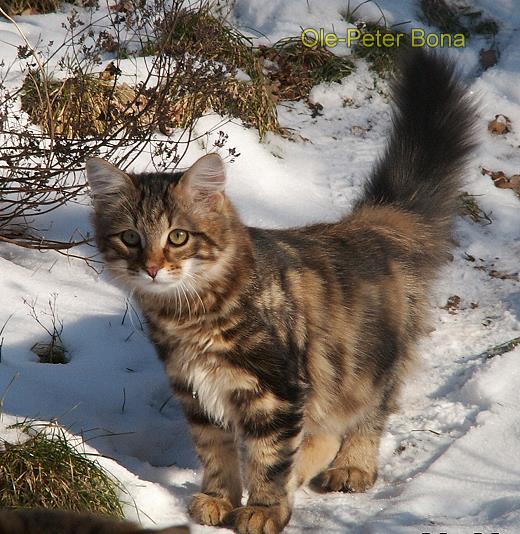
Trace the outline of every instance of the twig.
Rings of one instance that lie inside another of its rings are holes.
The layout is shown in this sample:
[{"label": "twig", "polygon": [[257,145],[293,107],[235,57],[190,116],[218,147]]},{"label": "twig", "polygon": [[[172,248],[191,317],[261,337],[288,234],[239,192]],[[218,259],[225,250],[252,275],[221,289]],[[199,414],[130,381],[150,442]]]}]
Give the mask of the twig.
[{"label": "twig", "polygon": [[126,390],[123,386],[123,401],[121,409],[121,413],[124,414],[126,403]]},{"label": "twig", "polygon": [[[46,73],[38,53],[32,45],[16,21],[10,16],[0,7],[0,13],[13,24],[16,29],[30,51],[36,62],[41,73],[43,81],[46,79]],[[52,148],[54,145],[54,121],[52,114],[51,102],[48,90],[48,86],[44,82],[44,87],[47,106],[47,110],[50,130],[50,134],[51,148],[50,152],[51,156],[51,163],[52,161]]]},{"label": "twig", "polygon": [[160,408],[159,409],[159,413],[162,413],[162,411],[173,397],[173,395],[170,395],[162,404]]},{"label": "twig", "polygon": [[[2,336],[3,333],[6,326],[15,313],[13,312],[7,319],[0,330],[0,336]],[[0,364],[2,360],[2,350],[4,338],[5,337],[1,337],[0,341]]]},{"label": "twig", "polygon": [[490,359],[503,354],[511,351],[518,346],[520,346],[520,337],[517,337],[510,340],[497,345],[486,350],[477,355],[477,358],[483,358]]},{"label": "twig", "polygon": [[21,374],[18,372],[16,372],[11,379],[6,388],[0,400],[0,419],[2,418],[3,414],[3,408],[5,399],[7,394],[13,383],[18,377]]},{"label": "twig", "polygon": [[431,429],[413,429],[410,431],[415,432],[429,432],[431,433],[439,436],[442,435],[440,432],[435,431]]}]

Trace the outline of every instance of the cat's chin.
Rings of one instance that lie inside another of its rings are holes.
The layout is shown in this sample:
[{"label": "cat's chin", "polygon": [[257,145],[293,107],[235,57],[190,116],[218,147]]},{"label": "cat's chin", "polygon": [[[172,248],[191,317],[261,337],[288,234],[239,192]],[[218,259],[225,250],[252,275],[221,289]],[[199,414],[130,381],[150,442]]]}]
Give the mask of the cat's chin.
[{"label": "cat's chin", "polygon": [[136,284],[136,280],[132,285],[136,290],[142,294],[148,294],[157,295],[162,294],[164,295],[176,291],[180,284],[180,281],[174,280],[167,281],[149,280],[138,280]]}]

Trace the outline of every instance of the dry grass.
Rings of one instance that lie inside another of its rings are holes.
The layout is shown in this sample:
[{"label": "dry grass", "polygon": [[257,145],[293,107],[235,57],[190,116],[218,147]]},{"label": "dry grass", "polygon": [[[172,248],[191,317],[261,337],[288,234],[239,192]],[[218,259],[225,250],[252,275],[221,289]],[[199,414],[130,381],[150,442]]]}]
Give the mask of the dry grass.
[{"label": "dry grass", "polygon": [[170,126],[185,128],[195,120],[211,110],[223,115],[239,118],[247,125],[257,128],[260,138],[263,138],[268,131],[279,131],[276,107],[276,103],[267,85],[240,81],[232,77],[208,79],[203,91],[181,85],[175,88],[176,95],[172,100],[169,112]]},{"label": "dry grass", "polygon": [[[118,74],[107,79],[89,74],[69,78],[63,81],[43,80],[39,73],[31,72],[26,76],[21,92],[22,109],[30,116],[32,122],[40,126],[45,134],[74,139],[90,136],[100,137],[121,130],[133,132],[140,128],[155,128],[165,133],[172,128],[190,128],[196,120],[211,110],[223,115],[239,118],[247,125],[257,128],[261,139],[269,131],[279,131],[276,107],[277,98],[273,95],[269,81],[262,72],[260,59],[250,40],[212,15],[207,4],[195,8],[175,8],[164,12],[155,29],[153,40],[150,36],[142,40],[143,46],[141,53],[155,54],[157,64],[163,67],[163,78],[153,87],[134,87],[117,82]],[[234,76],[240,68],[250,76],[249,82],[239,80]],[[142,12],[142,18],[150,14]]]},{"label": "dry grass", "polygon": [[427,23],[440,29],[444,32],[453,34],[457,33],[461,33],[465,35],[469,35],[469,29],[461,22],[461,10],[451,6],[444,0],[420,0],[420,7],[425,19]]},{"label": "dry grass", "polygon": [[62,82],[46,81],[51,103],[50,115],[45,99],[40,98],[44,90],[40,77],[33,73],[25,78],[21,94],[22,109],[30,116],[32,122],[40,126],[45,134],[49,134],[52,126],[55,135],[71,139],[88,136],[101,136],[122,128],[129,131],[151,125],[161,114],[161,120],[170,127],[187,128],[197,119],[211,110],[221,114],[239,118],[246,124],[257,128],[261,138],[268,131],[275,131],[279,128],[277,118],[276,105],[266,85],[239,81],[232,77],[218,75],[205,79],[204,74],[173,80],[167,90],[169,95],[168,104],[164,107],[164,99],[160,99],[162,110],[154,109],[153,93],[160,93],[157,88],[142,92],[126,84],[117,84],[90,76],[70,78]]},{"label": "dry grass", "polygon": [[0,454],[0,507],[61,509],[79,512],[92,512],[103,515],[121,518],[123,514],[117,493],[119,488],[117,484],[101,467],[98,463],[81,452],[67,440],[65,433],[60,427],[48,425],[38,429],[35,425],[25,423],[19,427],[30,437],[23,443],[4,443],[4,449]]},{"label": "dry grass", "polygon": [[62,0],[0,0],[0,7],[7,15],[12,16],[23,14],[29,14],[46,13],[54,11],[60,6]]},{"label": "dry grass", "polygon": [[[146,97],[127,84],[116,84],[112,81],[99,79],[92,75],[86,75],[69,78],[63,81],[42,80],[40,73],[32,72],[26,76],[20,94],[22,107],[34,123],[39,125],[45,134],[53,133],[70,139],[86,136],[102,135],[122,126],[128,129],[144,125],[151,118],[146,114],[140,113],[147,105]],[[51,105],[51,109],[49,114],[47,102],[42,96],[45,92],[45,84]]]},{"label": "dry grass", "polygon": [[[256,48],[250,39],[221,19],[212,14],[209,3],[195,8],[190,8],[174,11],[165,17],[154,42],[146,41],[142,53],[164,53],[181,58],[187,53],[203,62],[214,62],[217,68],[224,66],[227,74],[205,82],[204,91],[200,91],[198,80],[183,79],[183,87],[174,88],[177,97],[172,99],[175,103],[172,107],[173,124],[183,126],[193,113],[196,118],[210,109],[222,114],[240,118],[246,124],[257,128],[261,138],[269,131],[280,131],[276,110],[278,100],[295,100],[307,97],[313,86],[323,81],[338,81],[352,72],[353,68],[351,61],[336,56],[324,48],[303,46],[299,36],[283,39],[272,46]],[[235,76],[239,68],[249,76],[250,82],[238,81]]]},{"label": "dry grass", "polygon": [[354,68],[352,62],[348,59],[336,56],[325,48],[316,46],[310,47],[303,45],[300,37],[291,37],[280,40],[271,47],[259,47],[260,57],[271,62],[266,68],[272,91],[280,100],[296,100],[307,97],[313,86],[322,82],[339,81],[350,74]]},{"label": "dry grass", "polygon": [[37,355],[41,363],[56,364],[65,364],[69,362],[66,350],[59,340],[54,340],[48,343],[36,343],[31,347],[31,351]]},{"label": "dry grass", "polygon": [[421,0],[420,5],[425,21],[429,24],[438,28],[447,33],[461,33],[468,37],[472,34],[477,34],[492,37],[496,35],[499,30],[499,26],[497,22],[490,18],[485,18],[482,11],[474,8],[470,2],[455,2],[450,4],[443,0]]},{"label": "dry grass", "polygon": [[[299,37],[284,39],[270,47],[255,48],[250,39],[211,14],[209,4],[196,7],[177,8],[165,12],[156,29],[154,39],[144,38],[142,53],[153,53],[158,57],[170,56],[184,67],[167,80],[167,91],[164,85],[144,90],[117,83],[117,79],[106,80],[87,74],[69,78],[63,81],[43,80],[38,73],[31,72],[26,76],[21,92],[22,109],[30,116],[32,122],[40,126],[45,134],[75,139],[87,136],[102,136],[120,129],[132,131],[162,121],[156,126],[162,131],[173,128],[189,128],[199,117],[212,110],[220,114],[241,119],[246,125],[257,128],[261,139],[269,131],[280,132],[276,107],[278,100],[295,100],[307,97],[313,86],[323,81],[338,81],[352,72],[353,66],[349,60],[338,57],[324,48],[303,46]],[[235,76],[239,68],[249,76],[250,81],[241,81]]]},{"label": "dry grass", "polygon": [[[194,7],[177,9],[167,12],[156,30],[155,40],[148,40],[143,43],[142,54],[164,54],[179,59],[188,55],[200,62],[200,67],[189,68],[185,76],[178,76],[170,82],[171,87],[169,97],[172,103],[168,115],[170,127],[185,127],[210,110],[240,119],[247,125],[258,129],[260,138],[268,131],[279,131],[276,107],[277,98],[272,92],[270,82],[262,70],[262,61],[253,45],[251,40],[221,19],[213,15],[209,3]],[[249,76],[250,81],[237,80],[236,75],[239,69]]]},{"label": "dry grass", "polygon": [[258,59],[255,54],[252,41],[237,30],[231,27],[221,19],[213,15],[209,3],[195,8],[189,8],[173,11],[166,16],[162,22],[158,39],[155,48],[163,52],[178,56],[188,53],[205,61],[217,61],[223,64],[232,72],[239,68],[245,71],[251,78],[255,78],[261,74]]}]

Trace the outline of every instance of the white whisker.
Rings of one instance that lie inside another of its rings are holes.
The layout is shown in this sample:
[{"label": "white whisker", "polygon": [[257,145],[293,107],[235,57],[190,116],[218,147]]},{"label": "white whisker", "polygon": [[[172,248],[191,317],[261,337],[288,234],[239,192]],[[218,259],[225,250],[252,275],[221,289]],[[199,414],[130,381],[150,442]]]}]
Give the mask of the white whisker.
[{"label": "white whisker", "polygon": [[192,280],[196,281],[196,277],[189,273],[188,272],[185,276],[189,279],[185,281],[190,284],[189,285],[189,286],[198,298],[201,304],[204,313],[206,314],[207,312],[205,305],[199,293],[192,282],[191,283]]},{"label": "white whisker", "polygon": [[187,294],[185,290],[184,282],[182,281],[180,281],[180,287],[184,295],[186,302],[188,306],[189,315],[189,319],[191,322],[191,309],[189,301]]}]

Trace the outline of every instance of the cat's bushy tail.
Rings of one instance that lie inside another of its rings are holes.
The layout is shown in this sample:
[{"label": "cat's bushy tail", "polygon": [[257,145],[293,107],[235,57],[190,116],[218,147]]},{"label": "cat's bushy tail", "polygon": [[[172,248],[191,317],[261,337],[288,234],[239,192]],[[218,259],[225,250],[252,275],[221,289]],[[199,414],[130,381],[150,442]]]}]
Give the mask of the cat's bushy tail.
[{"label": "cat's bushy tail", "polygon": [[475,144],[475,128],[476,108],[464,86],[457,80],[454,64],[434,53],[416,49],[405,51],[393,88],[394,111],[393,116],[393,129],[384,153],[375,166],[357,205],[359,207],[369,204],[392,204],[417,213],[435,228],[438,238],[448,240],[457,206],[457,199],[465,167]]}]

